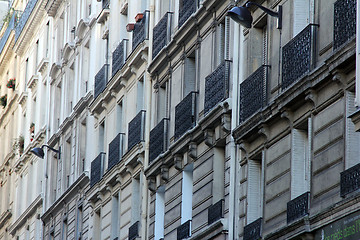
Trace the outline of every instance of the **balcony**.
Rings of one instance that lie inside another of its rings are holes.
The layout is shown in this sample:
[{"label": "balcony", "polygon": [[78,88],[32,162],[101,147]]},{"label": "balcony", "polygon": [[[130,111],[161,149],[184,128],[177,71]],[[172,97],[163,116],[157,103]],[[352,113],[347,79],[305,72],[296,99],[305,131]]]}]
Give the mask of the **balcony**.
[{"label": "balcony", "polygon": [[164,118],[152,129],[150,133],[149,154],[149,163],[156,159],[159,155],[167,150],[168,142],[168,131],[169,119]]},{"label": "balcony", "polygon": [[147,39],[148,39],[149,19],[149,11],[145,11],[145,12],[142,19],[134,25],[132,40],[132,51],[142,42]]},{"label": "balcony", "polygon": [[341,197],[345,197],[348,194],[356,191],[360,189],[360,164],[358,164],[340,173],[340,195]]},{"label": "balcony", "polygon": [[15,10],[8,24],[7,28],[4,33],[2,37],[1,36],[0,45],[0,54],[1,54],[4,48],[6,43],[10,36],[11,31],[14,29],[15,29],[15,25],[17,21],[18,17],[18,12],[16,11]]},{"label": "balcony", "polygon": [[223,61],[217,68],[217,69],[208,76],[205,79],[205,93],[204,112],[206,113],[220,102],[224,100],[229,97],[229,80],[230,66],[230,62],[228,61]]},{"label": "balcony", "polygon": [[25,8],[24,12],[23,12],[17,25],[15,31],[15,42],[17,41],[20,35],[24,28],[26,23],[30,16],[34,8],[35,7],[38,0],[29,0]]},{"label": "balcony", "polygon": [[163,48],[170,42],[171,34],[171,28],[173,13],[169,12],[162,17],[162,18],[154,28],[153,31],[153,51],[152,58],[154,59]]},{"label": "balcony", "polygon": [[125,63],[127,55],[127,47],[128,41],[127,39],[123,39],[120,43],[115,50],[112,55],[112,76],[113,76],[120,70],[121,70]]},{"label": "balcony", "polygon": [[180,226],[177,229],[177,240],[180,240],[188,238],[191,236],[191,220],[188,220],[188,221],[184,223]]},{"label": "balcony", "polygon": [[101,180],[102,177],[104,172],[104,168],[105,154],[106,153],[102,152],[91,162],[91,172],[90,183],[90,187],[92,187]]},{"label": "balcony", "polygon": [[260,110],[266,105],[267,99],[267,73],[268,67],[264,65],[259,68],[252,74],[240,84],[240,122],[243,122],[255,113]]},{"label": "balcony", "polygon": [[179,29],[186,21],[196,10],[197,5],[197,1],[193,0],[180,0],[179,16],[178,27]]},{"label": "balcony", "polygon": [[212,224],[213,223],[222,218],[224,218],[224,206],[225,202],[224,199],[222,199],[216,203],[212,205],[208,208],[208,225]]},{"label": "balcony", "polygon": [[194,127],[196,119],[196,92],[190,92],[175,108],[175,136],[174,134],[175,139],[179,138],[180,137],[188,130]]},{"label": "balcony", "polygon": [[293,221],[309,214],[309,210],[310,206],[309,204],[310,192],[307,192],[303,194],[294,199],[287,203],[287,223],[289,223]]},{"label": "balcony", "polygon": [[283,47],[282,54],[282,82],[281,87],[283,91],[285,89],[295,82],[302,76],[308,72],[313,68],[314,63],[315,37],[315,25],[310,24]]},{"label": "balcony", "polygon": [[146,112],[145,110],[141,110],[134,118],[135,119],[131,120],[128,126],[128,151],[132,149],[135,145],[143,141],[144,141],[145,121],[145,116]]},{"label": "balcony", "polygon": [[94,99],[96,99],[99,95],[99,94],[103,92],[103,91],[106,87],[108,79],[108,72],[109,64],[104,64],[103,66],[96,75],[95,78],[95,84],[94,95]]},{"label": "balcony", "polygon": [[352,38],[356,33],[356,0],[339,0],[334,3],[334,20],[333,45],[333,49],[335,50]]},{"label": "balcony", "polygon": [[109,145],[108,167],[108,171],[109,170],[114,166],[120,162],[122,158],[124,152],[123,151],[123,142],[125,134],[123,133],[119,133],[112,141]]},{"label": "balcony", "polygon": [[248,240],[261,239],[262,231],[262,218],[260,218],[249,224],[244,227],[243,240]]},{"label": "balcony", "polygon": [[139,238],[139,230],[140,222],[139,221],[135,222],[132,226],[129,227],[128,240],[133,240],[137,238],[138,236]]}]

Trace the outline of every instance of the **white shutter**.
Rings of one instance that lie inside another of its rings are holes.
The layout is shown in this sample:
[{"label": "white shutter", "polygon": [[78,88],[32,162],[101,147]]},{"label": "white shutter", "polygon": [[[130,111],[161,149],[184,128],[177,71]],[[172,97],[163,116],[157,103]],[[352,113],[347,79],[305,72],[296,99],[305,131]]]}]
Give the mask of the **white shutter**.
[{"label": "white shutter", "polygon": [[181,213],[181,224],[185,223],[187,221],[192,219],[192,204],[193,176],[193,171],[191,165],[188,170],[183,170],[182,187],[182,194]]},{"label": "white shutter", "polygon": [[307,132],[302,130],[294,129],[292,131],[292,140],[291,163],[291,200],[302,194],[306,191],[305,172],[306,159],[308,154],[307,147],[306,147],[308,143],[307,138]]},{"label": "white shutter", "polygon": [[164,224],[165,204],[165,196],[164,187],[162,187],[156,192],[155,209],[155,231],[154,236],[155,234],[155,239],[159,239],[164,238]]},{"label": "white shutter", "polygon": [[261,162],[256,160],[249,160],[248,163],[248,177],[247,181],[248,183],[247,204],[247,223],[251,223],[252,222],[260,217],[261,217],[261,182]]},{"label": "white shutter", "polygon": [[293,0],[293,37],[295,36],[305,28],[310,22],[310,0]]},{"label": "white shutter", "polygon": [[185,70],[183,84],[183,98],[189,94],[190,92],[195,90],[196,71],[195,58],[186,58],[185,61]]},{"label": "white shutter", "polygon": [[355,131],[355,127],[350,118],[347,118],[350,114],[356,111],[355,104],[354,105],[355,94],[351,92],[347,92],[346,95],[346,134],[345,145],[346,149],[345,156],[345,165],[346,169],[351,167],[359,163],[360,149],[360,133]]},{"label": "white shutter", "polygon": [[308,139],[308,143],[306,147],[307,149],[307,153],[305,161],[306,161],[305,166],[305,183],[306,181],[305,192],[310,191],[311,185],[311,165],[312,147],[312,118],[308,118],[308,136],[307,134]]}]

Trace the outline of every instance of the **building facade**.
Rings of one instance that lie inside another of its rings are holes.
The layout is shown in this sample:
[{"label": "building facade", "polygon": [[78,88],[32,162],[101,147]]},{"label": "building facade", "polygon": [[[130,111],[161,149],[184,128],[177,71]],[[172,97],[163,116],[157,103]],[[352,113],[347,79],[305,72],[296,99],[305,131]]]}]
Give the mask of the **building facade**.
[{"label": "building facade", "polygon": [[[252,28],[244,28],[226,15],[233,6],[244,6],[248,1],[194,0],[13,0],[0,5],[5,10],[0,37],[0,239],[28,240],[33,239],[239,239],[305,239],[309,240],[358,239],[360,225],[359,200],[359,111],[357,35],[357,0],[255,0],[257,4],[277,12],[282,7],[282,24],[254,4],[248,7],[253,17]],[[35,156],[31,150],[40,146],[44,152],[44,158]]]}]

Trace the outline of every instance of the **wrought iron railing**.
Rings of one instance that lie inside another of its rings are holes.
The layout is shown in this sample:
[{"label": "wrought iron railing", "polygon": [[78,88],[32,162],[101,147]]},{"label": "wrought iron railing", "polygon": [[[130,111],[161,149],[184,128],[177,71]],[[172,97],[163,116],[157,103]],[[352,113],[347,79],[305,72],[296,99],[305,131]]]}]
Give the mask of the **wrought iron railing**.
[{"label": "wrought iron railing", "polygon": [[262,231],[262,218],[260,218],[249,224],[244,227],[243,240],[250,240],[261,239]]},{"label": "wrought iron railing", "polygon": [[130,122],[128,125],[128,151],[132,149],[135,145],[143,141],[144,141],[145,121],[145,116],[146,112],[145,110],[141,110]]},{"label": "wrought iron railing", "polygon": [[181,136],[188,130],[194,127],[196,119],[196,92],[190,92],[175,108],[175,133],[174,135],[175,139],[180,137]]},{"label": "wrought iron railing", "polygon": [[15,42],[16,42],[25,26],[25,25],[31,14],[34,8],[35,7],[38,0],[29,0],[20,18],[15,30]]},{"label": "wrought iron railing", "polygon": [[224,217],[224,206],[225,202],[224,199],[222,199],[216,203],[212,205],[208,208],[208,225],[209,225],[220,219]]},{"label": "wrought iron railing", "polygon": [[150,133],[149,154],[149,163],[151,163],[157,157],[162,153],[166,151],[168,144],[168,125],[169,119],[164,118],[152,129]]},{"label": "wrought iron railing", "polygon": [[106,87],[108,80],[108,72],[109,64],[104,64],[103,66],[96,75],[95,78],[95,83],[94,96],[95,100],[99,95],[99,94],[103,92],[103,91]]},{"label": "wrought iron railing", "polygon": [[137,238],[138,236],[139,238],[139,230],[140,222],[138,221],[136,222],[131,226],[129,227],[128,238],[129,240],[133,240]]},{"label": "wrought iron railing", "polygon": [[149,21],[149,11],[145,11],[143,17],[139,22],[135,23],[134,29],[133,30],[132,49],[133,50],[142,42],[147,39],[148,39]]},{"label": "wrought iron railing", "polygon": [[109,149],[108,164],[108,170],[109,170],[118,163],[120,162],[124,152],[123,149],[123,141],[125,134],[123,133],[119,133],[112,141],[109,145]]},{"label": "wrought iron railing", "polygon": [[356,191],[360,189],[360,164],[358,164],[340,173],[340,195],[341,197],[345,197],[348,194]]},{"label": "wrought iron railing", "polygon": [[213,72],[208,76],[206,77],[205,82],[205,93],[204,112],[206,113],[211,109],[218,103],[224,100],[229,97],[229,81],[230,65],[230,61],[223,61],[214,72]]},{"label": "wrought iron railing", "polygon": [[169,12],[162,17],[162,18],[154,28],[153,31],[153,49],[152,58],[154,59],[158,54],[170,41],[171,33],[171,29],[172,19],[173,13]]},{"label": "wrought iron railing", "polygon": [[90,183],[90,187],[94,186],[94,185],[100,181],[102,177],[104,172],[104,168],[105,154],[106,153],[102,152],[91,162],[91,170]]},{"label": "wrought iron railing", "polygon": [[112,76],[114,76],[124,65],[126,60],[127,54],[127,47],[128,41],[127,39],[123,39],[114,51],[112,55]]},{"label": "wrought iron railing", "polygon": [[7,28],[4,33],[2,37],[1,36],[0,45],[0,54],[1,54],[9,37],[11,32],[15,27],[17,20],[18,16],[18,12],[16,11],[15,10],[8,24]]},{"label": "wrought iron railing", "polygon": [[110,0],[102,0],[102,8],[105,9],[109,9],[110,4]]},{"label": "wrought iron railing", "polygon": [[193,0],[180,0],[179,16],[178,27],[180,28],[192,14],[196,11],[197,5],[197,1]]},{"label": "wrought iron railing", "polygon": [[333,48],[334,50],[341,46],[353,37],[356,33],[356,0],[339,0],[334,3],[334,19]]},{"label": "wrought iron railing", "polygon": [[188,221],[184,223],[177,228],[177,240],[180,240],[185,239],[191,236],[191,220],[188,220]]},{"label": "wrought iron railing", "polygon": [[240,122],[244,121],[252,115],[263,108],[266,104],[267,98],[267,74],[268,66],[263,65],[259,68],[252,74],[240,84]]},{"label": "wrought iron railing", "polygon": [[293,221],[309,214],[309,210],[310,206],[309,204],[310,202],[309,200],[310,196],[310,192],[307,192],[299,196],[287,203],[287,223],[289,223]]},{"label": "wrought iron railing", "polygon": [[283,90],[290,86],[291,84],[295,82],[302,76],[313,68],[314,63],[315,39],[315,35],[316,25],[310,24],[284,46],[282,52],[282,82],[281,86]]}]

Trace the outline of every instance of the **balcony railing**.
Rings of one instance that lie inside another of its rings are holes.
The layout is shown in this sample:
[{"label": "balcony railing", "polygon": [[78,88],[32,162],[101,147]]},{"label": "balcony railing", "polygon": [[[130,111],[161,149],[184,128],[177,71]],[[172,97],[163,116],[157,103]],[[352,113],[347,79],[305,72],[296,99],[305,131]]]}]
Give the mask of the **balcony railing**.
[{"label": "balcony railing", "polygon": [[94,185],[100,181],[102,177],[104,172],[104,168],[105,154],[106,153],[102,152],[91,162],[91,172],[90,183],[90,187],[94,186]]},{"label": "balcony railing", "polygon": [[208,208],[208,225],[209,225],[220,219],[224,217],[224,206],[225,202],[224,199],[222,199],[216,203],[212,205]]},{"label": "balcony railing", "polygon": [[123,151],[123,141],[125,134],[123,133],[119,133],[112,141],[109,145],[108,167],[108,171],[109,170],[118,163],[120,162],[124,152]]},{"label": "balcony railing", "polygon": [[130,150],[137,144],[143,141],[144,141],[145,120],[145,117],[146,111],[142,110],[133,118],[135,119],[131,120],[128,126],[128,150]]},{"label": "balcony railing", "polygon": [[243,240],[250,240],[261,239],[262,231],[262,218],[260,218],[249,224],[244,227],[244,235]]},{"label": "balcony railing", "polygon": [[128,41],[127,39],[123,39],[120,43],[115,50],[112,55],[112,76],[114,76],[124,65],[126,60],[127,54],[127,47]]},{"label": "balcony railing", "polygon": [[333,49],[336,49],[345,43],[353,37],[356,33],[356,0],[339,0],[334,3],[334,18]]},{"label": "balcony railing", "polygon": [[188,130],[194,127],[196,119],[196,92],[190,92],[175,108],[175,133],[174,135],[175,139],[180,137],[181,136]]},{"label": "balcony railing", "polygon": [[192,14],[196,11],[197,5],[197,1],[193,0],[180,0],[179,16],[178,27],[180,28]]},{"label": "balcony railing", "polygon": [[149,154],[149,163],[150,163],[155,159],[162,153],[166,151],[168,143],[168,125],[169,119],[164,118],[152,129],[150,133]]},{"label": "balcony railing", "polygon": [[358,164],[340,173],[340,195],[341,197],[345,197],[348,194],[356,191],[360,189],[360,164]]},{"label": "balcony railing", "polygon": [[159,52],[170,42],[171,34],[171,29],[172,19],[173,13],[169,12],[162,17],[162,18],[154,28],[153,31],[153,51],[152,58],[154,59]]},{"label": "balcony railing", "polygon": [[24,11],[21,16],[19,21],[16,27],[15,34],[15,42],[16,42],[25,26],[25,25],[31,14],[34,8],[35,7],[38,0],[29,0],[26,6]]},{"label": "balcony railing", "polygon": [[211,109],[218,103],[229,97],[229,81],[230,63],[229,61],[225,61],[220,64],[218,68],[208,76],[206,77],[205,82],[205,93],[204,112],[206,113]]},{"label": "balcony railing", "polygon": [[9,38],[11,32],[15,27],[16,22],[17,24],[18,12],[16,11],[15,10],[8,24],[7,28],[4,33],[2,37],[1,36],[0,45],[0,54],[1,54],[4,48],[6,43]]},{"label": "balcony railing", "polygon": [[133,240],[137,238],[138,236],[139,238],[139,228],[140,224],[138,220],[137,222],[136,222],[131,226],[129,228],[128,238],[129,240]]},{"label": "balcony railing", "polygon": [[99,95],[106,87],[108,80],[108,72],[109,64],[104,64],[103,66],[96,75],[95,77],[95,81],[94,98],[96,99]]},{"label": "balcony railing", "polygon": [[286,89],[290,85],[295,82],[302,76],[313,68],[314,62],[315,39],[315,35],[316,25],[309,25],[297,35],[288,43],[283,47],[282,54],[282,90]]},{"label": "balcony railing", "polygon": [[148,39],[149,21],[149,11],[145,11],[145,12],[142,19],[139,22],[135,23],[134,30],[133,29],[132,50],[133,50],[142,42],[147,39]]},{"label": "balcony railing", "polygon": [[240,122],[244,121],[252,115],[261,109],[266,105],[267,97],[267,74],[268,66],[263,65],[259,68],[252,74],[240,84]]},{"label": "balcony railing", "polygon": [[110,4],[110,0],[102,0],[102,8],[105,9],[109,9]]},{"label": "balcony railing", "polygon": [[294,199],[287,203],[287,223],[289,223],[293,221],[309,214],[309,208],[310,208],[309,204],[310,192],[307,192],[303,194]]},{"label": "balcony railing", "polygon": [[191,236],[191,220],[188,220],[188,221],[184,223],[177,228],[177,240],[180,240],[185,239]]}]

